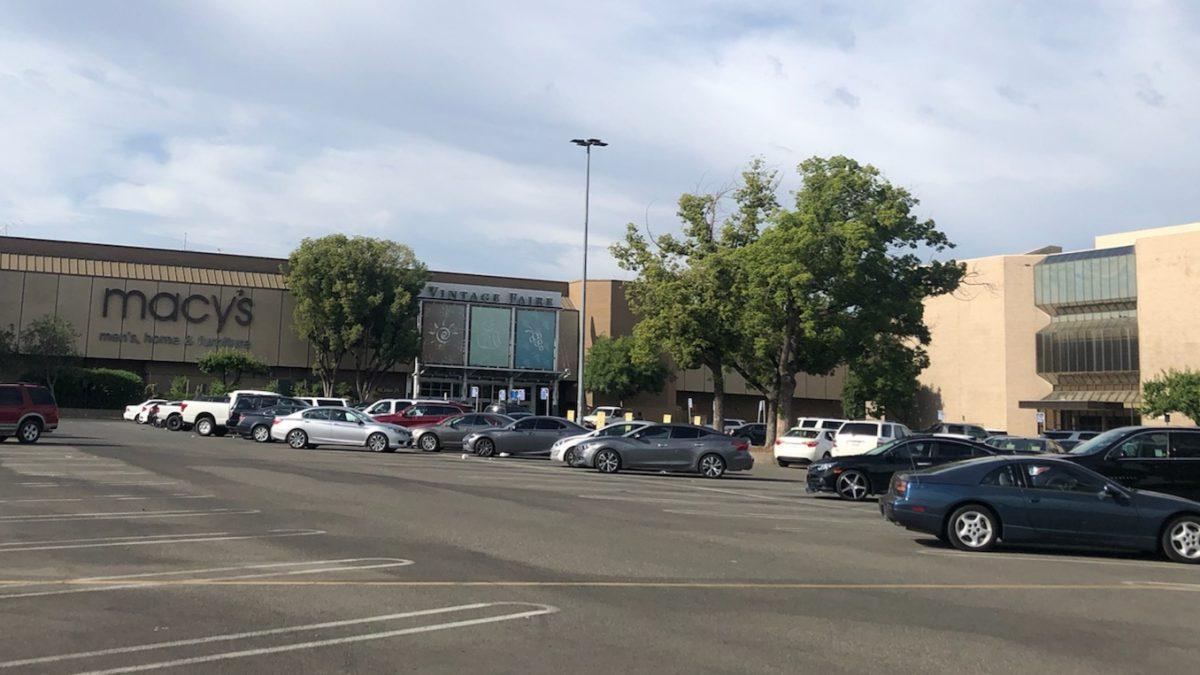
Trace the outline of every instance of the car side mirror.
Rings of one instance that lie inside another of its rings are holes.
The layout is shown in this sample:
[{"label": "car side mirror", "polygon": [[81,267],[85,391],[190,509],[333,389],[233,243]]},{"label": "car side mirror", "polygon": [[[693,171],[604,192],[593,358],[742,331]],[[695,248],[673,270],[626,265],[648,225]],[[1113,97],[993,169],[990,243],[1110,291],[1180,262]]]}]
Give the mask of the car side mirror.
[{"label": "car side mirror", "polygon": [[359,419],[360,420],[356,420],[358,425],[360,426],[364,426],[365,424],[363,420]]}]

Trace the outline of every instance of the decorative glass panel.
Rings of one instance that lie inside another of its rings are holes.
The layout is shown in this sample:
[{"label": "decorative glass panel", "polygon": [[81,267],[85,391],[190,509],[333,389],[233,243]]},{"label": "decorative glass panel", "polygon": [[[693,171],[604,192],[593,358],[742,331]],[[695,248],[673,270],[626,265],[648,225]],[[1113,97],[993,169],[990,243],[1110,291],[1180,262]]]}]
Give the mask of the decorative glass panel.
[{"label": "decorative glass panel", "polygon": [[461,304],[425,302],[422,307],[422,361],[427,364],[464,365],[464,355],[466,320],[466,306]]},{"label": "decorative glass panel", "polygon": [[515,368],[550,371],[554,369],[554,364],[557,317],[555,312],[531,310],[518,310],[516,317],[515,354]]},{"label": "decorative glass panel", "polygon": [[507,308],[501,308],[481,306],[472,306],[469,347],[469,366],[508,367],[510,358],[511,320],[512,311]]}]

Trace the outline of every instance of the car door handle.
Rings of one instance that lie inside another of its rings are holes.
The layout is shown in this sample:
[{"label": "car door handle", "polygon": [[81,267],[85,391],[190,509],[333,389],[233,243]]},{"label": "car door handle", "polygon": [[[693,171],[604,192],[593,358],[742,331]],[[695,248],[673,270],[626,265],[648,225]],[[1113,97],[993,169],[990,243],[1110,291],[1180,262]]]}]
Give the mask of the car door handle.
[{"label": "car door handle", "polygon": [[1040,503],[1041,500],[1040,497],[1030,497],[1029,499],[1030,503]]}]

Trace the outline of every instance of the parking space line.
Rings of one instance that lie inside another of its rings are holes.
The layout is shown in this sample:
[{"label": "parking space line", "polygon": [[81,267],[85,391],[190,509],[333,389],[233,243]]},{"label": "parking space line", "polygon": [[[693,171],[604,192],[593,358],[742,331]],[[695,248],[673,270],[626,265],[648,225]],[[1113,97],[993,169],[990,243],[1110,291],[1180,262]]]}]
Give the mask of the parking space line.
[{"label": "parking space line", "polygon": [[323,530],[307,529],[277,529],[261,533],[245,533],[233,534],[228,532],[194,533],[167,535],[143,535],[79,539],[5,542],[0,544],[0,554],[12,552],[54,550],[183,543],[288,537],[322,535],[327,533]]},{"label": "parking space line", "polygon": [[33,514],[6,516],[0,516],[0,522],[7,523],[49,522],[109,520],[199,517],[211,515],[248,515],[262,513],[257,509],[245,509],[220,508],[216,509],[194,510],[154,511],[104,512],[73,514]]},{"label": "parking space line", "polygon": [[129,574],[65,580],[31,581],[27,583],[11,583],[0,585],[2,589],[50,587],[54,590],[33,590],[0,594],[0,600],[110,591],[152,588],[166,583],[155,583],[154,578],[164,581],[166,577],[189,575],[207,575],[215,573],[249,570],[266,570],[257,572],[224,576],[206,580],[238,580],[271,577],[306,575],[334,572],[348,572],[394,568],[412,565],[412,560],[397,558],[353,558],[351,559],[289,562],[285,563],[250,564],[213,568]]},{"label": "parking space line", "polygon": [[[235,580],[209,579],[180,579],[142,582],[145,586],[184,587],[326,587],[431,588],[583,588],[721,590],[927,590],[932,591],[953,590],[1017,590],[1021,591],[1038,590],[1172,590],[1172,584],[1153,584],[1135,581],[1103,583],[1043,583],[1027,582],[1005,583],[936,583],[804,582],[772,581],[754,582],[597,581],[574,580],[552,581],[514,580],[353,580],[343,579],[321,580],[287,580],[265,579]],[[32,580],[0,580],[0,585],[30,584]],[[77,580],[59,582],[64,585],[89,585]]]},{"label": "parking space line", "polygon": [[558,607],[527,602],[488,602],[462,605],[352,619],[171,641],[0,662],[0,669],[149,651],[240,640],[269,636],[394,621],[412,618],[501,607],[524,607],[532,609],[499,615],[411,627],[402,629],[281,645],[94,671],[90,671],[91,675],[132,672],[196,664],[380,639],[533,617],[558,612]]},{"label": "parking space line", "polygon": [[798,514],[745,513],[727,513],[723,512],[677,509],[663,509],[663,512],[672,514],[734,518],[749,518],[771,520],[791,520],[845,523],[871,522],[875,519],[835,518]]},{"label": "parking space line", "polygon": [[1026,562],[1045,562],[1075,564],[1080,563],[1085,564],[1115,566],[1144,567],[1159,569],[1191,572],[1192,568],[1174,563],[1150,561],[1142,561],[1102,560],[1087,558],[1082,556],[1078,557],[1034,554],[1010,553],[981,553],[950,551],[924,550],[917,550],[917,554],[931,556],[975,559],[979,558]]}]

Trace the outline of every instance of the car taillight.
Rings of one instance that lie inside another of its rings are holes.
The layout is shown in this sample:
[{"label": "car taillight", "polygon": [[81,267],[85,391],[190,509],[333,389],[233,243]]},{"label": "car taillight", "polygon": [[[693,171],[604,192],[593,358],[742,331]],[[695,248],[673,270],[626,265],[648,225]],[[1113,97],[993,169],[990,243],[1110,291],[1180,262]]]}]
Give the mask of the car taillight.
[{"label": "car taillight", "polygon": [[276,425],[280,423],[282,419],[278,418],[273,418],[272,421],[272,425]]},{"label": "car taillight", "polygon": [[780,439],[776,439],[775,441],[775,445],[782,445],[782,440]]},{"label": "car taillight", "polygon": [[908,480],[904,478],[897,478],[894,484],[894,491],[897,496],[903,496],[906,494],[908,487]]},{"label": "car taillight", "polygon": [[811,447],[809,448],[817,447],[818,443],[815,441],[809,441],[805,443],[806,447]]},{"label": "car taillight", "polygon": [[187,409],[187,404],[185,403],[181,403],[180,406],[180,410],[181,412]]},{"label": "car taillight", "polygon": [[744,439],[739,438],[733,441],[733,445],[737,451],[747,451],[749,447],[749,441]]}]

